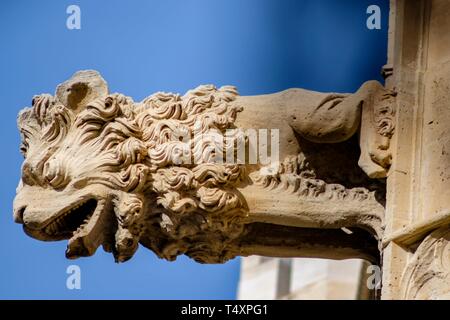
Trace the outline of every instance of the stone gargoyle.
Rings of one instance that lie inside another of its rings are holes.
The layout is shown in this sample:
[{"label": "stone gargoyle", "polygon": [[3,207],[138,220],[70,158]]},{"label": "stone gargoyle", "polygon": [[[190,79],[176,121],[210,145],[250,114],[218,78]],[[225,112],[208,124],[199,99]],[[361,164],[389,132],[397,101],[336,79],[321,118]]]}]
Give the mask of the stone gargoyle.
[{"label": "stone gargoyle", "polygon": [[[131,258],[140,243],[162,258],[173,260],[180,254],[185,254],[202,263],[221,263],[239,255],[259,255],[293,257],[319,257],[340,259],[356,257],[376,262],[379,255],[379,240],[382,236],[385,192],[385,178],[390,166],[389,142],[394,130],[395,95],[375,81],[365,82],[355,94],[324,93],[295,89],[259,96],[239,96],[234,87],[199,86],[183,95],[158,92],[137,103],[122,94],[110,94],[103,78],[96,71],[81,71],[57,87],[55,95],[44,94],[33,97],[32,106],[21,111],[18,120],[22,141],[21,150],[25,158],[14,204],[14,218],[29,236],[46,241],[68,239],[66,257],[92,256],[100,245],[120,262]],[[226,129],[237,129],[248,153],[249,145],[245,129],[278,129],[278,158],[269,164],[249,163],[247,159],[233,163],[212,161],[217,154],[211,151],[212,138],[204,142],[180,139],[179,134],[211,133],[215,136],[226,136]],[[180,161],[180,155],[191,152],[199,157],[195,163]]]}]

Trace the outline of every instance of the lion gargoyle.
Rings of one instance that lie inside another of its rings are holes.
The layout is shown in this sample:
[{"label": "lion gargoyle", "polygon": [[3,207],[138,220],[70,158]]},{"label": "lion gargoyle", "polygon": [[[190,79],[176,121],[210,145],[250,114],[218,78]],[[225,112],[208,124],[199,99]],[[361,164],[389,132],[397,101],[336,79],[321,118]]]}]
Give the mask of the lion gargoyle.
[{"label": "lion gargoyle", "polygon": [[[57,87],[55,95],[42,94],[33,98],[32,107],[19,112],[18,123],[22,138],[21,150],[25,158],[14,204],[14,218],[32,238],[47,241],[68,239],[66,257],[92,256],[100,245],[120,262],[132,257],[139,243],[155,252],[160,257],[171,260],[183,253],[202,263],[220,263],[239,255],[259,255],[293,257],[322,257],[339,259],[356,257],[377,261],[379,241],[382,235],[385,191],[384,179],[390,165],[389,143],[393,130],[395,94],[374,81],[367,82],[354,94],[321,93],[299,89],[291,89],[278,93],[259,96],[239,96],[234,87],[199,86],[183,95],[157,92],[138,103],[121,94],[110,94],[103,78],[96,71],[81,71]],[[271,150],[269,161],[252,161],[257,147],[250,141],[256,131],[258,138],[257,155],[264,154],[264,148]]]}]

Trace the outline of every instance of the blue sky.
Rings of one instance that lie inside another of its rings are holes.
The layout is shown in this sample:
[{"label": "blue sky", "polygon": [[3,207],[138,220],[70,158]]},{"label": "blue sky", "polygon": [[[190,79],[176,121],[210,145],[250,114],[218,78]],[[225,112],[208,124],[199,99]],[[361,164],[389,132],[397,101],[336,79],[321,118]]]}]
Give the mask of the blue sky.
[{"label": "blue sky", "polygon": [[[126,94],[138,101],[156,91],[184,92],[200,84],[236,85],[242,95],[270,93],[293,87],[299,87],[321,91],[353,92],[367,79],[380,79],[380,69],[386,62],[387,23],[388,11],[387,0],[175,0],[134,1],[100,0],[76,1],[25,1],[13,0],[0,2],[0,95],[2,104],[0,121],[2,177],[0,183],[0,298],[85,299],[235,299],[239,271],[239,258],[222,265],[201,265],[183,256],[171,263],[159,259],[150,251],[140,248],[132,260],[123,264],[115,264],[112,257],[100,249],[94,257],[70,261],[64,258],[66,242],[44,243],[27,237],[12,219],[12,204],[23,158],[19,152],[19,136],[16,126],[16,116],[19,110],[29,105],[34,94],[53,93],[57,84],[67,79],[78,69],[97,69],[108,82],[111,91]],[[82,290],[67,290],[66,285],[66,268],[74,263],[80,266],[82,274]],[[382,30],[366,29],[366,8],[373,3],[382,8]],[[81,30],[67,30],[66,25],[66,9],[71,3],[81,7]]]}]

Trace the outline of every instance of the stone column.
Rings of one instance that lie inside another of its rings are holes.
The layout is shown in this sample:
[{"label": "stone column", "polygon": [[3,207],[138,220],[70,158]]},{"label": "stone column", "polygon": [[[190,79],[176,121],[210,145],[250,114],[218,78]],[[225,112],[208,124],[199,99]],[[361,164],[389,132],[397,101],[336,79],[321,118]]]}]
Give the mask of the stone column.
[{"label": "stone column", "polygon": [[434,299],[450,297],[450,128],[450,34],[450,2],[446,0],[391,0],[391,10],[389,40],[389,60],[384,72],[387,77],[387,87],[397,92],[396,130],[393,139],[392,163],[387,182],[386,228],[383,244],[383,278],[382,299]]}]

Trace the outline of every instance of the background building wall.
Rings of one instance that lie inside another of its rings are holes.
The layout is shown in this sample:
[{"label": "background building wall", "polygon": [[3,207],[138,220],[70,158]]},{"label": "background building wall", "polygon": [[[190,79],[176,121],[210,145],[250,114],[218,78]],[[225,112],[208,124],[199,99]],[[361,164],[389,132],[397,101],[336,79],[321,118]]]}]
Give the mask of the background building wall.
[{"label": "background building wall", "polygon": [[290,259],[271,258],[252,256],[241,259],[241,271],[238,289],[238,299],[320,299],[370,299],[370,294],[366,287],[367,275],[366,271],[367,263],[359,259],[337,260],[304,258]]}]

